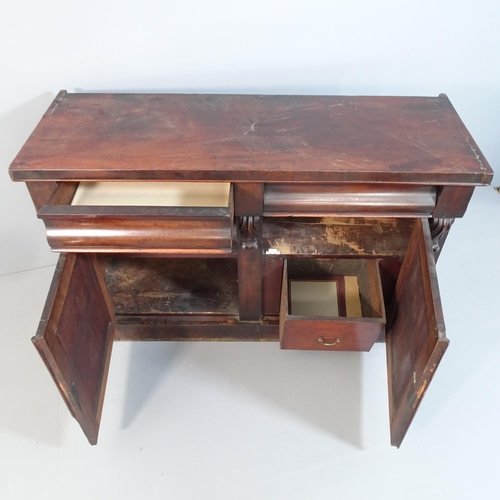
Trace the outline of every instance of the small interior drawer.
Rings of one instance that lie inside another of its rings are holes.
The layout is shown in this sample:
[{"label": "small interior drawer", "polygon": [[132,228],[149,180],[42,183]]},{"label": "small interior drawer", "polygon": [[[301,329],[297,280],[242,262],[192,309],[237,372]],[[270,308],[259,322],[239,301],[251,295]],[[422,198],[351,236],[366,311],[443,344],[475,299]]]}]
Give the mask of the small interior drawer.
[{"label": "small interior drawer", "polygon": [[39,210],[38,215],[46,225],[48,242],[54,251],[70,251],[182,253],[188,251],[215,253],[230,253],[232,248],[233,191],[231,183],[181,182],[61,182],[47,204]]},{"label": "small interior drawer", "polygon": [[287,259],[284,264],[280,318],[280,344],[283,349],[359,351],[369,351],[385,327],[385,312],[378,263],[375,259]]},{"label": "small interior drawer", "polygon": [[328,216],[345,215],[421,217],[430,217],[435,209],[438,189],[434,186],[375,183],[370,184],[362,183],[341,184],[337,183],[282,183],[280,184],[266,184],[264,194],[264,214],[270,216]]}]

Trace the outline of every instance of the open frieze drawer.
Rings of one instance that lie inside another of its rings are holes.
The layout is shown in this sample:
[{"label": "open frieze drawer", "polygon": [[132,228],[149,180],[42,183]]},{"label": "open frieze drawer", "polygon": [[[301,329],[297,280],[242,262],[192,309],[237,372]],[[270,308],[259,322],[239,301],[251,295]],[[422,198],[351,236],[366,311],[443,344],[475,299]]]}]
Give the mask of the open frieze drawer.
[{"label": "open frieze drawer", "polygon": [[44,221],[49,244],[54,251],[71,251],[120,252],[135,253],[139,252],[178,253],[189,251],[212,253],[231,253],[233,237],[233,191],[231,183],[185,182],[61,182],[45,206],[38,211],[38,217]]}]

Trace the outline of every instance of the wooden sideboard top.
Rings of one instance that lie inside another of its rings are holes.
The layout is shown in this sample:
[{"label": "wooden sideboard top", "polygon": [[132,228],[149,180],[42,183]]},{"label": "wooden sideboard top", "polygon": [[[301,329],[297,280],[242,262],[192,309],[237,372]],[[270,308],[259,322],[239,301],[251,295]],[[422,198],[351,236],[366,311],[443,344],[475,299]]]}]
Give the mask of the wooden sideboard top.
[{"label": "wooden sideboard top", "polygon": [[432,97],[372,97],[324,96],[155,94],[74,94],[61,91],[9,168],[13,180],[213,180],[267,182],[382,182],[444,184],[489,184],[494,173],[446,96]]}]

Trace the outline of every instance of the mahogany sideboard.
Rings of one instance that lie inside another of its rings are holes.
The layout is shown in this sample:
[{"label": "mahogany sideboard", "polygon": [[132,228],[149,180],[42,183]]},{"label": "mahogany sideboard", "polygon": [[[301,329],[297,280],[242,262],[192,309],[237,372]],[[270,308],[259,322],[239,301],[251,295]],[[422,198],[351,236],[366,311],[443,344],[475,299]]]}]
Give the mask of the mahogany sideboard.
[{"label": "mahogany sideboard", "polygon": [[377,340],[386,342],[389,392],[391,443],[399,447],[447,346],[435,264],[454,218],[463,216],[475,186],[490,184],[493,172],[447,97],[382,97],[151,94],[73,94],[61,90],[10,167],[11,179],[26,183],[52,249],[61,253],[38,330],[33,341],[69,408],[92,445],[96,443],[113,340],[277,341],[283,349],[302,349],[368,351]]}]

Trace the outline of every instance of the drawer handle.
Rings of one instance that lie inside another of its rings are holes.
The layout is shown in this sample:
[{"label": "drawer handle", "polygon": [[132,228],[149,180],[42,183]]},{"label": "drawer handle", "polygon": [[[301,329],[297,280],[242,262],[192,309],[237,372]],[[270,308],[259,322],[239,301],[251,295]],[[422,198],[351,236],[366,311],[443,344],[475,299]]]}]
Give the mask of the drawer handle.
[{"label": "drawer handle", "polygon": [[342,340],[342,338],[338,337],[334,339],[325,339],[325,338],[321,336],[317,338],[318,342],[326,346],[333,346],[340,343]]}]

